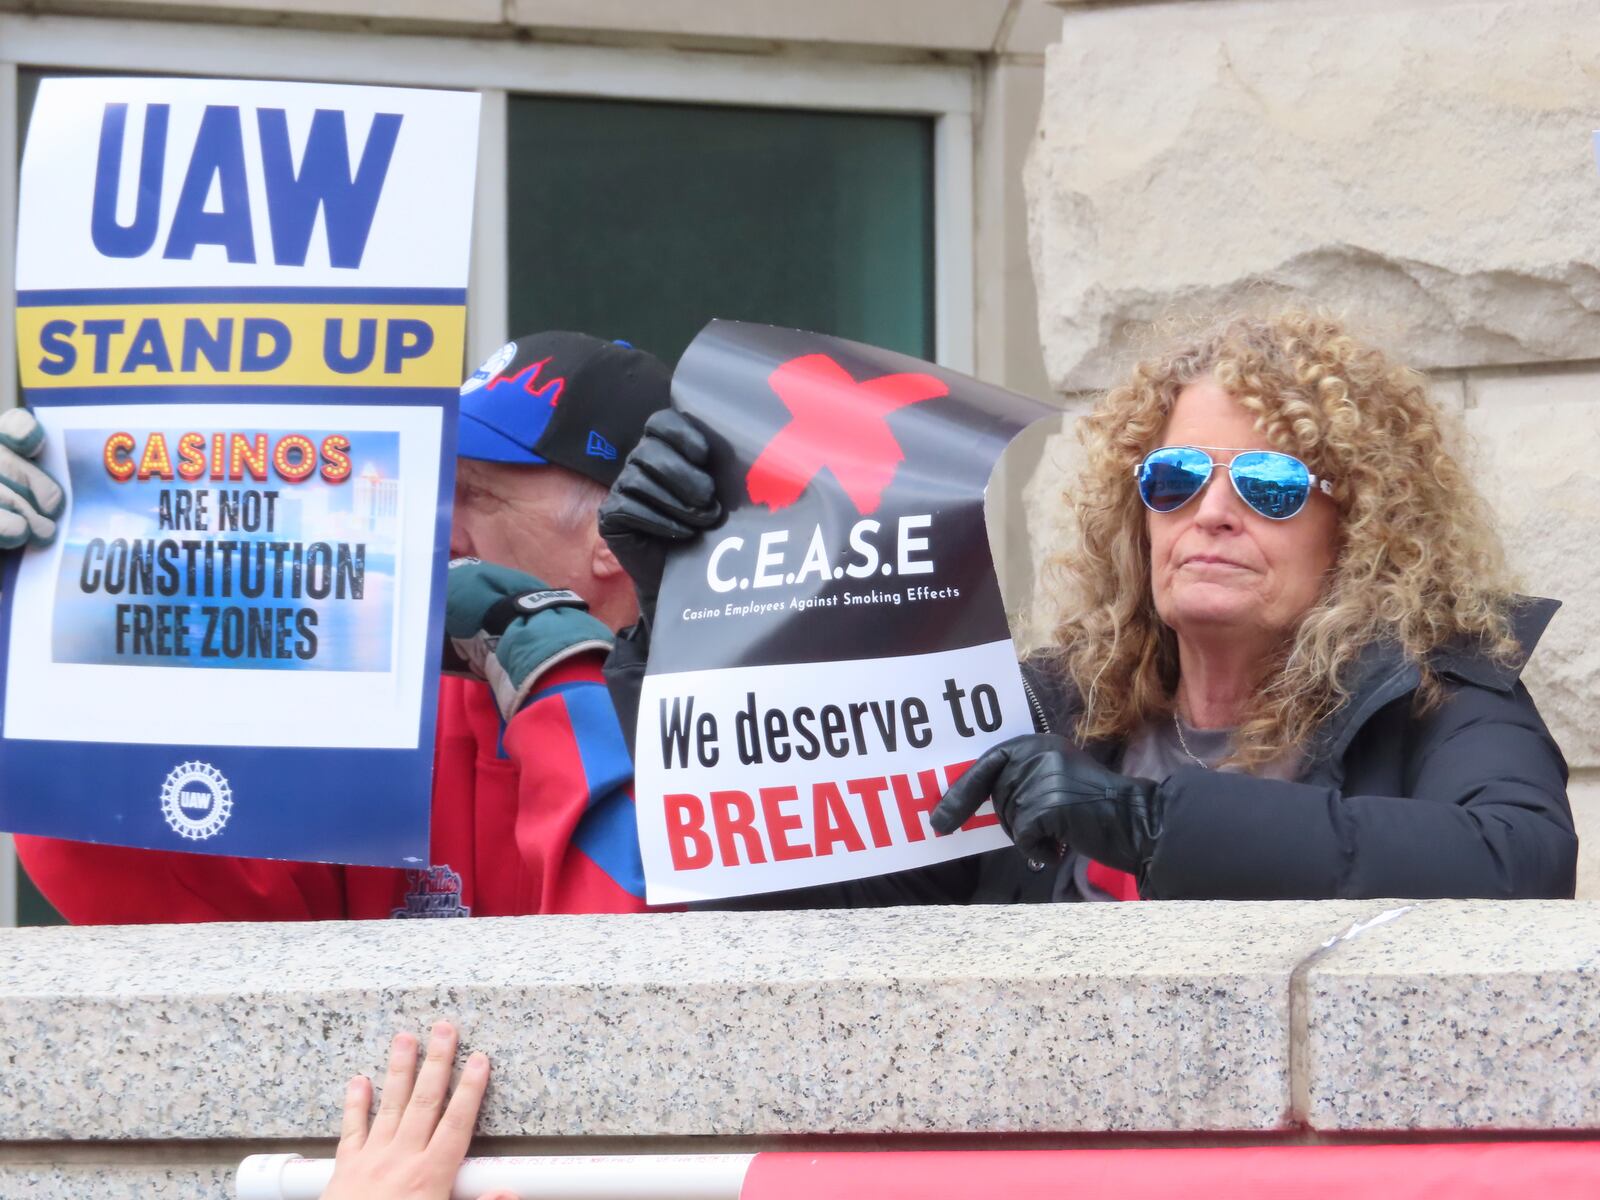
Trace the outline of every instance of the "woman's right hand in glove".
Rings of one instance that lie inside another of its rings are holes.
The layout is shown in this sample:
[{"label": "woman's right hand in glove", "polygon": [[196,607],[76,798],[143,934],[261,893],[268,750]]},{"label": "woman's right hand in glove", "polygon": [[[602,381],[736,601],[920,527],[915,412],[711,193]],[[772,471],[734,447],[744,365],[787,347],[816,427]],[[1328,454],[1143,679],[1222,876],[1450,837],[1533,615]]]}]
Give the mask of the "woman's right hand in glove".
[{"label": "woman's right hand in glove", "polygon": [[599,511],[599,531],[614,555],[632,578],[644,618],[652,621],[668,547],[686,542],[720,523],[724,514],[708,469],[710,446],[702,429],[690,417],[670,409],[657,412],[646,422],[641,439],[628,458]]},{"label": "woman's right hand in glove", "polygon": [[1134,875],[1142,888],[1164,826],[1165,800],[1161,785],[1152,780],[1118,774],[1057,734],[1032,734],[1009,739],[989,749],[953,784],[929,818],[932,827],[939,835],[955,831],[973,816],[986,798],[992,798],[1000,825],[1031,862],[1057,861],[1062,847],[1070,847],[1103,864]]}]

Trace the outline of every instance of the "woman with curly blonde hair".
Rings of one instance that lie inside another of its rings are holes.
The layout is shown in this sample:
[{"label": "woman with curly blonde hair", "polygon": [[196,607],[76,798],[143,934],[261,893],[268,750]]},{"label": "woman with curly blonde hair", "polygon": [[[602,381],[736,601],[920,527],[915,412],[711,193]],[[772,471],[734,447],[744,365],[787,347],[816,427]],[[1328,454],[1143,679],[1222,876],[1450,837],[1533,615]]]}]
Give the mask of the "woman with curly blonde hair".
[{"label": "woman with curly blonde hair", "polygon": [[1013,869],[1010,889],[989,865],[985,899],[1070,899],[1132,892],[1151,898],[1443,896],[1564,897],[1575,888],[1576,840],[1565,793],[1566,766],[1518,676],[1556,604],[1517,598],[1507,580],[1498,539],[1469,476],[1447,447],[1449,423],[1418,376],[1321,315],[1289,312],[1269,319],[1239,317],[1140,365],[1082,423],[1088,463],[1069,496],[1081,541],[1054,564],[1064,581],[1052,647],[1025,665],[1047,731],[996,746],[953,786],[933,818],[936,829],[955,829],[991,794],[1003,824],[1038,872],[1033,885]]}]

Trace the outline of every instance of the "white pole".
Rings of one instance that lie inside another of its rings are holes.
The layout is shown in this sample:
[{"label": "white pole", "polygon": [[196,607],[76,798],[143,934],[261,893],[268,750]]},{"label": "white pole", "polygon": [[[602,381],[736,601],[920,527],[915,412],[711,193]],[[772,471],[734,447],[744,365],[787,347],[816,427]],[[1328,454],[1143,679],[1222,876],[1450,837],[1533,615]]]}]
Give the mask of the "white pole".
[{"label": "white pole", "polygon": [[14,927],[17,922],[17,903],[18,867],[14,844],[11,835],[0,833],[0,928]]},{"label": "white pole", "polygon": [[[737,1155],[690,1155],[538,1156],[466,1159],[451,1190],[451,1200],[474,1200],[493,1189],[508,1189],[521,1200],[737,1200],[753,1154]],[[293,1154],[247,1156],[236,1173],[237,1200],[318,1200],[330,1181],[334,1167],[333,1159],[305,1159]]]},{"label": "white pole", "polygon": [[468,298],[465,372],[469,373],[510,338],[509,317],[507,115],[509,102],[505,90],[480,89],[479,149],[475,192],[469,293]]}]

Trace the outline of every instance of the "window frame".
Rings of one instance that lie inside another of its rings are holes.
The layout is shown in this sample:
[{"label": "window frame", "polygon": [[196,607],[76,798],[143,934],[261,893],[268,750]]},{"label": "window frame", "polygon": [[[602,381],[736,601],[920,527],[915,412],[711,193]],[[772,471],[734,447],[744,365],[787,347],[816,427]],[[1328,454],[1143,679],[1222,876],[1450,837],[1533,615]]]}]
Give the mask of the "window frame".
[{"label": "window frame", "polygon": [[[451,36],[335,32],[117,18],[0,16],[0,162],[15,161],[18,69],[123,70],[249,78],[290,78],[342,83],[461,88],[478,91],[483,100],[467,332],[469,359],[483,357],[507,335],[506,101],[510,93],[924,116],[933,121],[934,301],[935,355],[939,364],[970,374],[974,365],[974,98],[977,81],[975,65],[867,62],[847,58],[503,41]],[[15,404],[15,332],[8,322],[0,333],[0,407]],[[15,230],[17,180],[13,170],[0,171],[0,228]],[[13,277],[14,238],[0,244],[0,278]]]}]

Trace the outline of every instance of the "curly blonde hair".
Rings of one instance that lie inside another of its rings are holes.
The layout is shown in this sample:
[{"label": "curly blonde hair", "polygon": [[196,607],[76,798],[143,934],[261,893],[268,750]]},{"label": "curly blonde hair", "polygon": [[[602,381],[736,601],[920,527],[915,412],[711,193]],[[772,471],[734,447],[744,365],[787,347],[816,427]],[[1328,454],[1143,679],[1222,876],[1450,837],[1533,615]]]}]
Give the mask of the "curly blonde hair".
[{"label": "curly blonde hair", "polygon": [[1078,545],[1050,560],[1054,575],[1064,582],[1052,636],[1053,652],[1083,700],[1080,739],[1128,738],[1140,725],[1172,714],[1179,666],[1175,636],[1158,618],[1152,593],[1146,512],[1137,494],[1133,467],[1158,443],[1178,394],[1188,384],[1209,377],[1249,412],[1267,441],[1334,482],[1340,521],[1336,561],[1315,604],[1267,665],[1248,711],[1241,715],[1230,761],[1247,770],[1307,744],[1317,727],[1349,699],[1348,668],[1367,644],[1393,640],[1422,668],[1421,708],[1436,704],[1441,690],[1427,663],[1430,652],[1448,643],[1468,642],[1498,661],[1515,661],[1521,653],[1508,618],[1515,597],[1486,507],[1450,449],[1456,425],[1429,397],[1424,377],[1354,339],[1336,317],[1293,310],[1268,317],[1236,316],[1136,367],[1130,379],[1108,392],[1078,427],[1088,461],[1065,497],[1077,521]]}]

